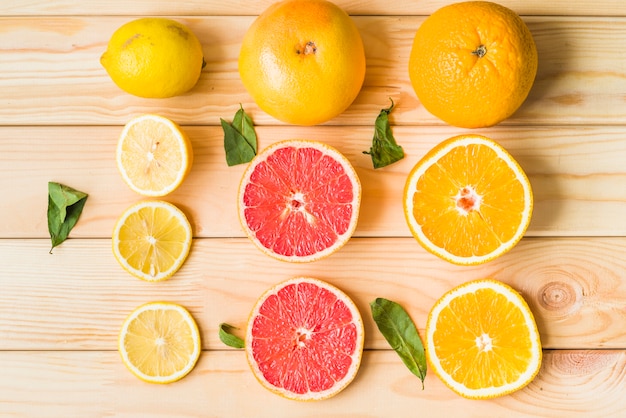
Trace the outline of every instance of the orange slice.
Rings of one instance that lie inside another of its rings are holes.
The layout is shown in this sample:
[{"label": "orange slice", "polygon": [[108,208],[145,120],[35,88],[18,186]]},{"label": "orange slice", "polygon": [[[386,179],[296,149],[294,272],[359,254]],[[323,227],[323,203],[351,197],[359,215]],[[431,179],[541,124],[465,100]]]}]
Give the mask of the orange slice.
[{"label": "orange slice", "polygon": [[532,381],[540,369],[542,356],[540,338],[534,318],[527,304],[520,294],[509,286],[494,280],[484,279],[466,283],[449,291],[438,300],[430,312],[426,326],[426,355],[435,372],[445,384],[462,396],[473,399],[492,398],[508,394],[522,388]]},{"label": "orange slice", "polygon": [[494,141],[483,136],[470,134],[457,136],[444,141],[432,149],[417,163],[408,176],[404,192],[404,210],[407,223],[416,240],[428,251],[452,263],[464,265],[480,264],[500,256],[514,247],[523,236],[530,222],[533,208],[533,197],[530,183],[522,168],[508,152]]},{"label": "orange slice", "polygon": [[124,180],[131,189],[144,196],[164,196],[175,190],[183,181],[191,168],[193,159],[193,153],[190,140],[177,124],[170,120],[158,115],[147,114],[136,117],[126,124],[119,138],[116,155],[118,168]]},{"label": "orange slice", "polygon": [[279,395],[293,400],[318,400],[332,397],[347,387],[357,374],[360,364],[364,340],[364,331],[362,319],[354,302],[344,292],[329,284],[317,279],[298,277],[281,283],[266,291],[258,300],[251,313],[246,332],[245,347],[251,370],[262,386]]},{"label": "orange slice", "polygon": [[130,371],[142,380],[152,383],[169,383],[179,380],[190,372],[195,366],[201,351],[200,335],[197,325],[190,313],[183,307],[175,304],[163,302],[155,302],[143,305],[134,310],[125,320],[121,329],[119,337],[119,349],[123,362]]},{"label": "orange slice", "polygon": [[303,140],[289,140],[276,143],[268,147],[253,159],[244,173],[239,189],[238,202],[239,217],[244,230],[253,243],[266,254],[283,261],[302,262],[313,261],[334,253],[348,241],[356,227],[360,205],[361,186],[355,170],[347,159],[335,149],[320,142]]}]

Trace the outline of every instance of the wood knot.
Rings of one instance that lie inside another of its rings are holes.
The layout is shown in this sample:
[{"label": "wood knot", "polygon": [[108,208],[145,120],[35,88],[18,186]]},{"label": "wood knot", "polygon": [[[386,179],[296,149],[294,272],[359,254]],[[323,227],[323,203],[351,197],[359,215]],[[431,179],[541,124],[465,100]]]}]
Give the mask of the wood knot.
[{"label": "wood knot", "polygon": [[554,281],[546,284],[539,290],[539,302],[542,308],[548,311],[558,313],[564,316],[572,313],[578,310],[582,305],[582,291],[580,287],[576,287],[569,283],[562,281]]}]

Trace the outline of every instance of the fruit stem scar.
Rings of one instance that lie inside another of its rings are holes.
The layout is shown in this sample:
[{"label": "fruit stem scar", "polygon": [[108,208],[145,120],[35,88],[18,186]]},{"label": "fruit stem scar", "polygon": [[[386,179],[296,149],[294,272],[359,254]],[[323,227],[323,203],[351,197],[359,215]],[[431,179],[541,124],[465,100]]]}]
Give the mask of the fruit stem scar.
[{"label": "fruit stem scar", "polygon": [[472,54],[478,56],[478,58],[481,58],[485,56],[487,52],[487,50],[485,46],[484,45],[480,45],[477,49],[471,52]]},{"label": "fruit stem scar", "polygon": [[317,48],[314,42],[313,41],[309,41],[302,47],[300,46],[296,48],[296,53],[300,55],[301,54],[308,55],[315,54],[317,50]]}]

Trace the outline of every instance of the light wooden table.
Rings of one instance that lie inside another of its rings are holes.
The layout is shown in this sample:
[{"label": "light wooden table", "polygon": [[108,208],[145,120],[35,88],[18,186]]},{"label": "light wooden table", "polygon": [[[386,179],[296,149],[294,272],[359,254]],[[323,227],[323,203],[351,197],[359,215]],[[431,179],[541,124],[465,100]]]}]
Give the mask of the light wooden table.
[{"label": "light wooden table", "polygon": [[[521,164],[531,179],[536,203],[532,224],[521,243],[504,257],[479,267],[455,267],[426,253],[410,235],[402,214],[401,197],[406,175],[419,158],[435,144],[463,130],[447,126],[424,111],[410,85],[406,66],[413,36],[425,16],[449,2],[441,0],[336,0],[354,19],[364,38],[368,65],[364,88],[352,107],[326,125],[306,128],[280,124],[257,108],[238,79],[237,60],[241,37],[254,19],[272,1],[218,0],[157,1],[147,0],[3,0],[0,4],[0,417],[507,417],[617,417],[626,414],[626,7],[624,0],[501,0],[522,15],[533,33],[539,52],[539,72],[528,100],[513,117],[496,127],[477,131],[502,143]],[[219,118],[231,119],[241,103],[254,119],[261,147],[281,139],[298,137],[322,140],[340,149],[355,165],[363,185],[363,205],[355,237],[332,257],[311,264],[291,265],[275,261],[260,253],[243,235],[236,216],[235,195],[244,166],[226,167]],[[424,390],[382,338],[371,319],[368,303],[380,295],[405,305],[422,333],[429,308],[446,290],[469,279],[492,277],[514,286],[526,297],[537,319],[544,349],[544,364],[537,378],[525,390],[491,401],[467,401],[454,394],[429,372]],[[224,321],[243,328],[255,299],[270,285],[300,274],[327,280],[353,296],[365,319],[366,349],[358,376],[346,390],[334,398],[316,403],[300,403],[279,398],[261,387],[249,371],[243,351],[226,348],[218,339],[217,326]],[[112,257],[110,237],[115,219],[139,197],[125,187],[115,165],[114,151],[121,128],[132,116],[148,112],[159,113],[181,123],[193,141],[195,164],[186,182],[167,199],[183,209],[192,222],[195,236],[190,257],[175,278],[156,284],[142,282],[126,274]],[[169,15],[189,25],[203,43],[207,65],[196,88],[189,95],[165,100],[137,99],[117,89],[98,62],[112,31],[132,18],[149,15]],[[116,350],[118,330],[125,316],[141,303],[163,299],[185,305],[199,321],[204,349],[195,370],[180,382],[164,386],[145,384],[126,371]],[[81,219],[68,240],[50,255],[46,216],[47,181],[62,182],[90,194]],[[392,113],[393,132],[407,154],[403,162],[374,171],[369,156],[361,154],[371,146],[374,118],[391,96],[398,106]]]}]

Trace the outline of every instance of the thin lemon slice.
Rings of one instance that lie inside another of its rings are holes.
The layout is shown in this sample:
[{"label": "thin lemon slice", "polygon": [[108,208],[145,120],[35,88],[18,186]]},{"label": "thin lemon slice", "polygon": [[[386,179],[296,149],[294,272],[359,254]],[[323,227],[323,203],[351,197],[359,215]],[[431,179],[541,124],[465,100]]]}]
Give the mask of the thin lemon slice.
[{"label": "thin lemon slice", "polygon": [[190,250],[192,239],[192,231],[191,226],[183,212],[172,204],[162,201],[145,201],[133,205],[126,210],[118,220],[113,232],[112,243],[114,256],[123,268],[136,277],[149,281],[159,281],[169,278],[182,266]]},{"label": "thin lemon slice", "polygon": [[491,279],[483,279],[469,282],[452,289],[439,299],[430,312],[426,326],[426,355],[435,372],[445,384],[462,396],[473,399],[490,398],[504,395],[523,388],[535,378],[541,366],[542,352],[539,333],[532,313],[522,296],[510,286]]},{"label": "thin lemon slice", "polygon": [[145,114],[137,117],[128,122],[121,133],[118,143],[116,156],[118,168],[124,180],[133,191],[145,196],[163,196],[175,190],[183,181],[190,170],[193,159],[193,153],[190,140],[177,124],[170,120],[161,116],[150,114]]},{"label": "thin lemon slice", "polygon": [[123,362],[130,371],[142,380],[152,383],[169,383],[181,379],[193,369],[199,357],[201,350],[200,334],[196,323],[190,313],[184,308],[176,304],[164,302],[153,302],[141,306],[136,309],[127,317],[122,326],[119,337],[119,349]]}]

